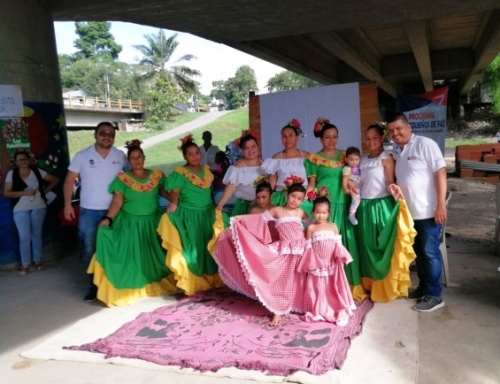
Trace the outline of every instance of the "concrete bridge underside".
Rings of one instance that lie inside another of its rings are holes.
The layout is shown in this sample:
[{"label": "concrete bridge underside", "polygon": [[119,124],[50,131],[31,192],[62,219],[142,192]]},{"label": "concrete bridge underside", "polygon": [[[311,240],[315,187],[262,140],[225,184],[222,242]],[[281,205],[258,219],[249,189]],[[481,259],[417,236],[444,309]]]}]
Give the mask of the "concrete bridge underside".
[{"label": "concrete bridge underside", "polygon": [[125,21],[186,32],[230,46],[327,84],[363,81],[376,82],[380,88],[393,97],[399,92],[413,93],[433,90],[436,81],[446,80],[456,82],[457,92],[465,95],[500,50],[500,0],[426,0],[420,1],[394,0],[324,0],[310,1],[294,0],[196,1],[150,0],[146,2],[125,0],[41,0],[45,8],[50,11],[55,21]]}]

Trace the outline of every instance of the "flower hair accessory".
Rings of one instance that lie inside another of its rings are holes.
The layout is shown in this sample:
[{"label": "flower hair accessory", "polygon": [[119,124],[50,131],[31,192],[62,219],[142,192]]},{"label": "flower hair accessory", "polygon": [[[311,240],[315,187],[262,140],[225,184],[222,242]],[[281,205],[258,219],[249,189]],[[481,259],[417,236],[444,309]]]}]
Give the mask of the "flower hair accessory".
[{"label": "flower hair accessory", "polygon": [[253,184],[253,188],[256,189],[257,189],[258,185],[259,185],[263,183],[269,183],[269,180],[267,175],[260,174],[254,181]]},{"label": "flower hair accessory", "polygon": [[301,124],[300,123],[297,119],[293,118],[292,120],[288,121],[287,126],[293,128],[297,133],[303,137],[305,136],[301,128]]},{"label": "flower hair accessory", "polygon": [[324,186],[323,186],[319,188],[315,188],[307,193],[307,196],[306,196],[308,200],[312,201],[319,197],[329,197],[329,194],[326,187]]},{"label": "flower hair accessory", "polygon": [[193,135],[191,134],[189,134],[184,137],[180,139],[181,143],[181,145],[176,148],[180,151],[182,151],[182,147],[191,142],[193,142]]},{"label": "flower hair accessory", "polygon": [[247,129],[242,131],[240,137],[239,137],[233,141],[236,146],[239,147],[240,147],[240,142],[242,138],[248,135],[251,135],[255,140],[259,140],[261,138],[259,137],[249,129]]},{"label": "flower hair accessory", "polygon": [[322,117],[318,117],[314,126],[314,132],[320,132],[321,130],[324,126],[325,125],[330,123],[330,120]]},{"label": "flower hair accessory", "polygon": [[125,147],[128,149],[135,147],[140,148],[140,147],[143,142],[138,139],[132,139],[134,140],[126,141],[125,143]]},{"label": "flower hair accessory", "polygon": [[293,175],[289,175],[284,181],[284,184],[283,191],[287,191],[289,187],[293,184],[302,184],[306,181],[304,179],[298,176]]}]

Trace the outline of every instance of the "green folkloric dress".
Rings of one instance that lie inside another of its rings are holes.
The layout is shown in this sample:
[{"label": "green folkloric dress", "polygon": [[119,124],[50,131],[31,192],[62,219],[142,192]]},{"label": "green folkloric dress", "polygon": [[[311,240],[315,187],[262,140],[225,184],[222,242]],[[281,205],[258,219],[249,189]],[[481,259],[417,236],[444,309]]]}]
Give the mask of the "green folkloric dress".
[{"label": "green folkloric dress", "polygon": [[163,246],[167,251],[167,266],[174,272],[177,287],[185,291],[186,295],[193,295],[198,291],[203,291],[224,285],[218,274],[218,266],[208,251],[207,246],[213,235],[213,227],[215,220],[215,209],[210,188],[213,178],[208,166],[204,166],[198,174],[184,167],[178,167],[167,177],[164,187],[167,191],[179,190],[179,198],[177,208],[174,212],[164,214],[157,229],[163,240]]},{"label": "green folkloric dress", "polygon": [[110,193],[119,193],[123,195],[123,205],[110,227],[100,227],[97,234],[96,254],[92,258],[88,272],[94,274],[94,283],[98,287],[97,298],[109,306],[119,306],[128,305],[139,298],[147,296],[158,296],[176,290],[173,275],[166,265],[165,251],[161,246],[161,241],[156,232],[161,215],[158,204],[159,188],[164,178],[163,173],[158,170],[148,170],[147,178],[137,179],[129,172],[121,172],[109,186]]},{"label": "green folkloric dress", "polygon": [[[345,165],[345,154],[343,150],[339,150],[336,156],[332,157],[328,157],[320,152],[309,155],[305,161],[305,166],[308,178],[312,177],[316,177],[316,187],[320,187],[324,186],[327,188],[331,205],[331,212],[329,220],[337,225],[341,236],[343,245],[347,248],[353,259],[353,261],[345,266],[345,270],[350,284],[353,291],[353,297],[358,300],[364,299],[367,295],[361,285],[361,281],[358,250],[355,232],[354,228],[347,217],[350,200],[349,196],[344,193],[342,187],[342,170]],[[305,206],[303,207],[311,217],[312,203],[309,203],[309,207]]]}]

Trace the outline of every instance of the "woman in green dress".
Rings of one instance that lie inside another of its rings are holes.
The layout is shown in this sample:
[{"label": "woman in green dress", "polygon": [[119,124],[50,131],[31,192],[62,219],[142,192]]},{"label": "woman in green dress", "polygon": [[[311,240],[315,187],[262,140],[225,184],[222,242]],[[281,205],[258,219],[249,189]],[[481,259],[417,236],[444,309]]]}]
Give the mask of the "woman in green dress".
[{"label": "woman in green dress", "polygon": [[385,151],[383,145],[385,135],[383,123],[369,125],[365,132],[365,142],[369,152],[363,156],[360,164],[362,185],[361,192],[361,203],[358,209],[358,246],[360,261],[361,282],[364,289],[370,292],[370,298],[376,302],[387,302],[400,297],[406,297],[411,284],[409,270],[409,265],[416,256],[412,246],[416,232],[413,227],[413,221],[403,198],[397,201],[389,192],[387,187],[395,182],[395,161],[390,151]]},{"label": "woman in green dress", "polygon": [[109,307],[128,305],[139,298],[147,296],[159,296],[176,290],[173,275],[166,265],[166,256],[156,231],[161,215],[158,202],[160,187],[164,179],[163,171],[144,169],[145,156],[138,140],[128,143],[128,157],[131,167],[130,171],[121,172],[109,186],[109,190],[113,195],[113,199],[105,217],[100,221],[97,236],[96,250],[88,269],[88,273],[94,274],[93,282],[97,287],[97,298]]},{"label": "woman in green dress", "polygon": [[337,225],[342,238],[343,245],[348,249],[354,261],[345,266],[347,276],[353,292],[353,297],[358,300],[362,300],[367,296],[361,285],[358,251],[354,228],[347,218],[347,214],[350,200],[344,192],[342,188],[342,170],[345,164],[345,155],[344,151],[337,148],[338,138],[338,130],[336,126],[330,123],[327,119],[319,118],[314,127],[314,136],[320,138],[322,145],[322,150],[314,154],[309,155],[305,161],[305,166],[309,184],[307,188],[308,193],[316,188],[326,187],[328,191],[331,207],[329,220]]},{"label": "woman in green dress", "polygon": [[185,166],[179,166],[167,177],[164,188],[167,192],[170,203],[158,226],[158,231],[163,241],[163,246],[167,251],[167,265],[174,274],[178,288],[182,289],[186,295],[193,295],[198,291],[203,291],[224,285],[218,274],[218,266],[208,251],[207,246],[213,235],[213,227],[215,219],[215,209],[212,198],[211,185],[213,180],[213,176],[207,165],[200,167],[201,155],[199,148],[192,140],[192,134],[182,139],[181,151],[186,162]]}]

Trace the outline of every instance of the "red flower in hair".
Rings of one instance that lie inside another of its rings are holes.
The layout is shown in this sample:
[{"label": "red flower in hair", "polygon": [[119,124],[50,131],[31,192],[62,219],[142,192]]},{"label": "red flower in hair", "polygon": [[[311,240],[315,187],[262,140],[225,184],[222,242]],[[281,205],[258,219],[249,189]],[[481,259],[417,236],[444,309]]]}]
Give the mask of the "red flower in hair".
[{"label": "red flower in hair", "polygon": [[321,130],[325,124],[329,124],[330,123],[329,119],[324,118],[322,117],[318,117],[314,126],[314,131],[317,132],[321,131]]},{"label": "red flower in hair", "polygon": [[284,184],[283,191],[285,191],[293,184],[302,184],[306,181],[300,177],[294,175],[290,175],[284,180]]},{"label": "red flower in hair", "polygon": [[303,135],[303,131],[302,131],[300,122],[296,119],[294,118],[288,122],[287,125],[288,126],[293,128],[299,133],[297,134]]},{"label": "red flower in hair", "polygon": [[241,139],[245,136],[250,135],[256,140],[258,140],[261,138],[255,133],[251,132],[252,131],[249,129],[243,130],[240,136],[232,142],[238,147],[240,147],[240,143]]},{"label": "red flower in hair", "polygon": [[143,142],[138,139],[132,139],[134,140],[126,141],[125,143],[125,147],[127,148],[136,147],[140,148],[140,147]]},{"label": "red flower in hair", "polygon": [[193,142],[193,135],[191,134],[189,134],[179,140],[181,140],[181,146],[178,146],[177,149],[181,151],[182,151],[182,147],[191,142]]}]

